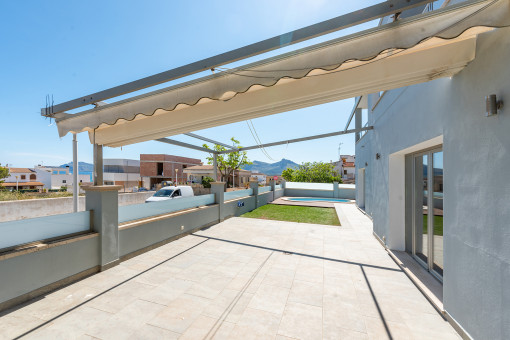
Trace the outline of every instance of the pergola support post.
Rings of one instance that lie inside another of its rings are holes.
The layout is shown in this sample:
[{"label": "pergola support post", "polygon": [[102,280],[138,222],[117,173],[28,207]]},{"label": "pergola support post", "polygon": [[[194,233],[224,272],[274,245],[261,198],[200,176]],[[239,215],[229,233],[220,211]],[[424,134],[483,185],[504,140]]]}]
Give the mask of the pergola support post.
[{"label": "pergola support post", "polygon": [[220,222],[224,220],[224,201],[225,183],[223,182],[219,182],[215,181],[210,183],[211,185],[211,193],[215,195],[215,203],[219,205],[219,218],[218,218]]},{"label": "pergola support post", "polygon": [[79,194],[79,182],[78,178],[79,178],[78,174],[79,174],[77,151],[77,134],[73,132],[73,144],[72,142],[73,148],[73,212],[77,212],[79,208],[78,206]]},{"label": "pergola support post", "polygon": [[99,251],[100,267],[101,271],[111,268],[119,263],[119,239],[118,216],[118,192],[123,186],[108,185],[104,186],[87,186],[82,188],[86,191],[86,211],[93,211],[93,231],[99,233],[100,244]]},{"label": "pergola support post", "polygon": [[249,185],[250,187],[253,191],[253,195],[255,199],[255,209],[257,209],[259,205],[258,197],[259,189],[258,180],[250,180]]},{"label": "pergola support post", "polygon": [[93,182],[94,186],[102,186],[103,184],[103,147],[102,145],[94,144],[93,150],[94,166]]},{"label": "pergola support post", "polygon": [[217,153],[214,153],[213,156],[213,165],[214,177],[213,177],[215,181],[219,181],[220,180],[218,174],[217,157],[218,156]]}]

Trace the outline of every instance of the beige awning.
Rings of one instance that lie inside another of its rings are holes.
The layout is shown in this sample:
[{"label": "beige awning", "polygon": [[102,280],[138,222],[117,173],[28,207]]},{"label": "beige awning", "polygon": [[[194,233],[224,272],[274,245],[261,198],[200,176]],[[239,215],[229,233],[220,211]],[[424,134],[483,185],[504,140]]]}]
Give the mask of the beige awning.
[{"label": "beige awning", "polygon": [[72,115],[60,114],[56,117],[60,137],[72,132],[89,131],[91,142],[114,147],[145,141],[231,123],[380,91],[406,86],[456,74],[475,58],[476,35],[494,28],[510,26],[510,0],[487,0],[460,4],[418,16],[400,20],[396,22],[233,69],[110,104]]}]

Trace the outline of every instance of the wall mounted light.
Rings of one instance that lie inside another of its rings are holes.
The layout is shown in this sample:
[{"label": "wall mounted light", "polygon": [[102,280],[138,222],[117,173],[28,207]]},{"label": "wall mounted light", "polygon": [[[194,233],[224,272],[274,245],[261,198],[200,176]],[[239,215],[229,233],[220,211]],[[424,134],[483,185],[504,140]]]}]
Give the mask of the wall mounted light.
[{"label": "wall mounted light", "polygon": [[380,153],[376,153],[376,159],[380,159],[381,156]]},{"label": "wall mounted light", "polygon": [[503,106],[503,101],[501,100],[497,101],[497,97],[494,93],[485,97],[486,105],[486,117],[497,115]]}]

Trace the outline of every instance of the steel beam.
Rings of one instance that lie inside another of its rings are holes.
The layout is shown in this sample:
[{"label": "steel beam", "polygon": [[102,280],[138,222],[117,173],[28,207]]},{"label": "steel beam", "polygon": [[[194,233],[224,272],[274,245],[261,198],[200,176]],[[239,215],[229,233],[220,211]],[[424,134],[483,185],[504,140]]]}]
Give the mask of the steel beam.
[{"label": "steel beam", "polygon": [[359,105],[361,101],[362,97],[363,96],[359,96],[355,101],[355,104],[347,121],[346,125],[344,129],[344,131],[348,131],[347,130],[352,120]]},{"label": "steel beam", "polygon": [[265,53],[270,51],[324,35],[386,16],[405,11],[418,6],[427,4],[435,0],[388,0],[372,6],[327,20],[252,44],[211,57],[150,76],[127,83],[108,89],[58,104],[49,108],[41,108],[41,115],[47,116],[95,103],[177,79],[228,64],[236,61]]},{"label": "steel beam", "polygon": [[196,150],[210,153],[214,154],[217,153],[216,151],[202,147],[197,146],[190,144],[174,140],[166,138],[162,138],[154,140],[156,141],[174,145],[183,147]]},{"label": "steel beam", "polygon": [[236,148],[227,144],[222,143],[196,134],[192,133],[184,133],[184,135],[195,138],[201,140],[211,143],[226,147],[227,148],[232,149],[236,149]]},{"label": "steel beam", "polygon": [[317,139],[347,134],[360,132],[361,131],[372,130],[374,126],[368,126],[363,128],[357,129],[353,129],[344,131],[340,131],[329,133],[294,139],[276,142],[263,144],[254,146],[240,148],[236,150],[232,150],[222,151],[217,154],[225,154],[234,152],[239,151],[244,151],[256,149],[263,147],[270,147],[280,145],[300,142]]}]

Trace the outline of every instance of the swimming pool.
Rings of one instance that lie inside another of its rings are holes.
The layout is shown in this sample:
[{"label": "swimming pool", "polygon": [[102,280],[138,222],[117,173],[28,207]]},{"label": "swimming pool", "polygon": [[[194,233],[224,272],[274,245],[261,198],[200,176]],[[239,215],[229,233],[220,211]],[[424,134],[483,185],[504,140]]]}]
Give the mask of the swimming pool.
[{"label": "swimming pool", "polygon": [[342,202],[350,202],[352,201],[348,199],[328,198],[303,198],[291,197],[289,198],[284,198],[284,200],[299,202],[318,202],[316,201],[325,202],[333,202],[337,203]]}]

